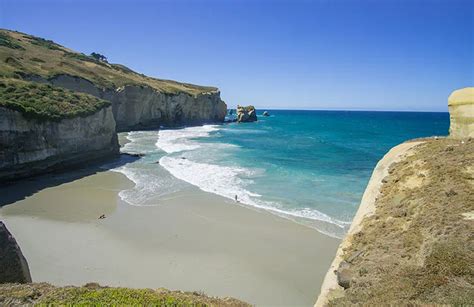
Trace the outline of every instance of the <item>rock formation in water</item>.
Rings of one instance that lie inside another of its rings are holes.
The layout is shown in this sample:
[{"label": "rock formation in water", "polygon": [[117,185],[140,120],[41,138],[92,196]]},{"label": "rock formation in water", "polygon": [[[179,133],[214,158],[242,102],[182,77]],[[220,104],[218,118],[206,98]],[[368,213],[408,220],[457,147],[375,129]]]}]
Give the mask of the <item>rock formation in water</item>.
[{"label": "rock formation in water", "polygon": [[268,111],[264,111],[262,115],[266,117],[270,116],[269,112]]},{"label": "rock formation in water", "polygon": [[448,100],[448,104],[450,116],[450,136],[454,138],[463,138],[474,137],[474,87],[469,87],[461,89],[455,91],[449,96]]},{"label": "rock formation in water", "polygon": [[31,278],[29,268],[26,260],[22,253],[20,248],[15,240],[6,227],[3,222],[0,221],[0,283],[27,283],[32,281]]},{"label": "rock formation in water", "polygon": [[257,121],[256,108],[255,110],[254,106],[239,106],[241,105],[237,106],[237,120],[239,123],[242,122],[252,122]]}]

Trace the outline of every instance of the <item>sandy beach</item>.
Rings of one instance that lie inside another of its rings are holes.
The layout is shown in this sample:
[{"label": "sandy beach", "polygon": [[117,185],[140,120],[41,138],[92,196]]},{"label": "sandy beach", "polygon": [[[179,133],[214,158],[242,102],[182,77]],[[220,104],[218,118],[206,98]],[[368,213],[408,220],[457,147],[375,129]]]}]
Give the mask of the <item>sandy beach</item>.
[{"label": "sandy beach", "polygon": [[[158,199],[155,206],[132,206],[122,201],[118,195],[121,190],[132,187],[133,183],[120,173],[87,169],[64,174],[55,174],[38,177],[9,186],[0,189],[1,201],[0,217],[15,237],[28,261],[33,281],[43,281],[58,285],[80,285],[91,282],[114,286],[161,288],[202,291],[209,295],[220,296],[232,296],[256,305],[276,305],[309,306],[313,304],[318,294],[322,281],[340,241],[319,233],[315,230],[265,212],[258,211],[240,206],[232,201],[200,190],[192,186],[165,199]],[[106,219],[97,219],[105,213]]]}]

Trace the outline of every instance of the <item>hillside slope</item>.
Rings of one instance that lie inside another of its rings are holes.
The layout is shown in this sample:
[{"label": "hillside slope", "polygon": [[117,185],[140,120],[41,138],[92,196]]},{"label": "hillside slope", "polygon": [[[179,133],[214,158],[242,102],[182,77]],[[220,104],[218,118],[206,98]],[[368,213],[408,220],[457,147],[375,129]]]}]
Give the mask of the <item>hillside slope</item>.
[{"label": "hillside slope", "polygon": [[169,126],[200,124],[210,122],[220,122],[224,120],[227,108],[225,104],[220,98],[220,93],[217,88],[195,85],[168,80],[163,80],[149,77],[135,72],[121,64],[111,64],[66,48],[49,40],[18,32],[2,29],[0,35],[0,78],[14,78],[46,83],[76,91],[87,93],[111,102],[113,114],[119,131],[146,128],[155,128],[162,125]]}]

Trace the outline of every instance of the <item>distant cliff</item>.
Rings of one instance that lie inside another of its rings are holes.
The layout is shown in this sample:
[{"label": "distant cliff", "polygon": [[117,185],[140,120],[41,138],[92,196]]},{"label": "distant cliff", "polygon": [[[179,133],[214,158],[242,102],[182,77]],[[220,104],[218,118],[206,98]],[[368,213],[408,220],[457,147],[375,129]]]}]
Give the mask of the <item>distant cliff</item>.
[{"label": "distant cliff", "polygon": [[47,83],[75,91],[87,93],[111,102],[113,114],[119,131],[147,128],[157,128],[162,125],[167,126],[192,125],[224,121],[227,109],[227,105],[220,99],[220,91],[214,87],[200,86],[168,80],[152,78],[136,72],[120,64],[110,64],[105,61],[73,51],[49,40],[18,32],[6,30],[0,30],[0,77],[13,78],[18,78],[31,81]]},{"label": "distant cliff", "polygon": [[109,63],[102,57],[89,56],[75,52],[49,40],[18,32],[0,29],[0,181],[20,178],[96,159],[118,154],[118,145],[116,131],[124,131],[153,128],[223,122],[227,111],[226,105],[220,98],[220,91],[216,88],[153,78],[137,73],[122,65]]},{"label": "distant cliff", "polygon": [[379,162],[374,170],[355,217],[347,234],[341,243],[334,260],[326,275],[315,306],[390,305],[471,305],[474,299],[474,218],[474,140],[470,137],[472,114],[464,91],[454,92],[449,99],[451,117],[450,138],[440,137],[410,141],[394,147]]}]

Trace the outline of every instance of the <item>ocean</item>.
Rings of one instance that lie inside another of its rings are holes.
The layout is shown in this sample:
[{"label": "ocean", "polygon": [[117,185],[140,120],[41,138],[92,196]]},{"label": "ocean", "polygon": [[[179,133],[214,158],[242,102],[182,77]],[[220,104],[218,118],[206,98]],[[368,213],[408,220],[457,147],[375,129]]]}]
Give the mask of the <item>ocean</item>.
[{"label": "ocean", "polygon": [[330,236],[341,238],[347,230],[359,204],[373,169],[377,163],[390,148],[406,140],[420,137],[448,135],[449,113],[396,112],[273,110],[268,110],[271,115],[265,118],[259,113],[258,121],[253,123],[230,123],[154,131],[136,131],[127,133],[126,138],[130,141],[120,150],[124,152],[145,154],[142,158],[114,169],[124,174],[135,183],[135,187],[120,192],[119,196],[131,206],[159,206],[162,200],[191,185],[198,187],[204,191],[223,196],[233,200],[237,196],[238,200],[235,204],[269,212],[308,226]]}]

